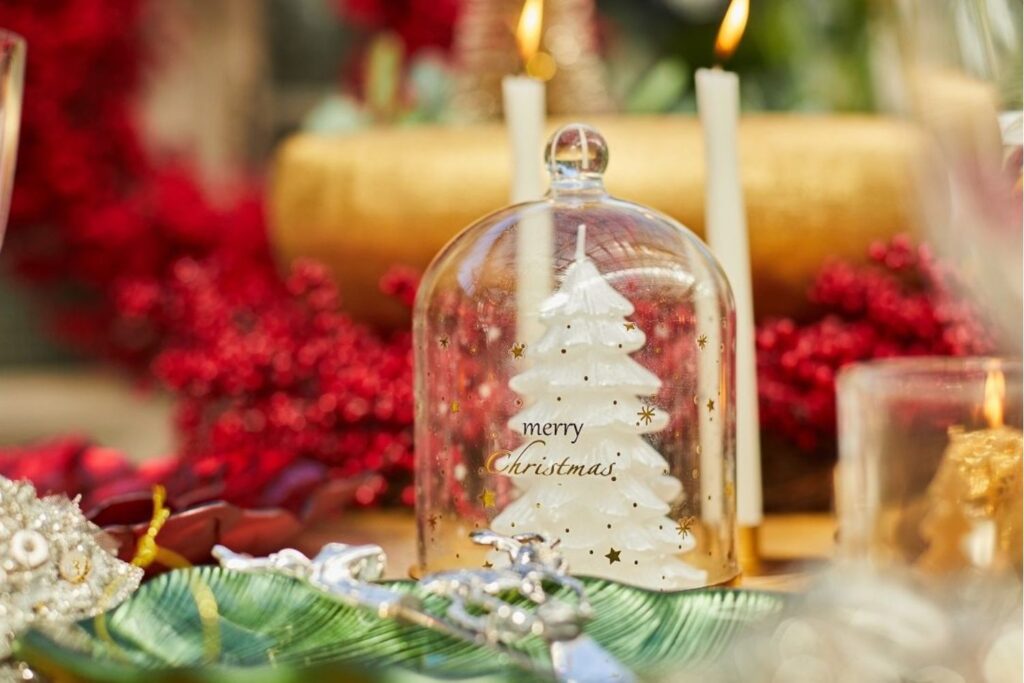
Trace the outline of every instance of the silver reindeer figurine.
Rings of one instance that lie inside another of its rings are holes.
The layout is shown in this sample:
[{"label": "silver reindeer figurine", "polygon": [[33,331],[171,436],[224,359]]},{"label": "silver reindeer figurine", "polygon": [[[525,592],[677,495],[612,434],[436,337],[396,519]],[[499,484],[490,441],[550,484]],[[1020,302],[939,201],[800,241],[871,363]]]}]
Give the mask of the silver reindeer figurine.
[{"label": "silver reindeer figurine", "polygon": [[[634,683],[634,675],[583,632],[583,625],[593,614],[581,582],[568,575],[567,563],[557,551],[557,544],[536,533],[505,537],[488,530],[472,533],[473,542],[490,546],[504,556],[498,566],[489,569],[448,571],[427,576],[419,583],[423,589],[450,600],[443,616],[429,613],[414,594],[395,591],[376,583],[383,575],[387,557],[377,545],[352,546],[338,543],[328,544],[312,559],[291,548],[260,558],[235,553],[222,546],[215,546],[213,553],[223,567],[237,571],[280,574],[299,579],[350,606],[369,610],[381,617],[401,620],[497,651],[522,668],[567,683]],[[551,658],[551,670],[538,670],[538,664],[513,646],[531,635],[547,641]],[[518,595],[527,601],[508,602],[503,596]]]},{"label": "silver reindeer figurine", "polygon": [[[568,564],[557,551],[558,541],[551,542],[544,535],[532,533],[506,537],[489,530],[475,532],[470,536],[475,543],[489,545],[508,556],[508,565],[482,570],[459,570],[439,573],[425,577],[421,582],[423,589],[450,599],[446,614],[450,621],[476,633],[482,633],[489,644],[513,643],[530,635],[541,637],[548,643],[554,676],[557,680],[581,683],[600,682],[632,683],[634,675],[583,632],[583,624],[594,615],[582,583],[568,575]],[[514,592],[537,606],[535,610],[505,601],[502,596]],[[548,588],[560,589],[573,597],[571,602],[548,592]],[[483,613],[476,617],[468,607]]]}]

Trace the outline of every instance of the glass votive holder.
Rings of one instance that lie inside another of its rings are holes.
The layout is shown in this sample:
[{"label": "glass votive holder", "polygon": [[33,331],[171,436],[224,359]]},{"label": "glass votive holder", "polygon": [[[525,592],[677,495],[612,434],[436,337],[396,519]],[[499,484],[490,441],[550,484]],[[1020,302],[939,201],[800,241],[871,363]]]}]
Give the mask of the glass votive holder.
[{"label": "glass votive holder", "polygon": [[945,576],[967,572],[1020,574],[1022,545],[1022,402],[1021,363],[1017,360],[978,358],[904,358],[856,364],[841,372],[838,379],[839,465],[837,488],[840,554],[846,559],[865,560],[874,565],[908,567],[924,575]]}]

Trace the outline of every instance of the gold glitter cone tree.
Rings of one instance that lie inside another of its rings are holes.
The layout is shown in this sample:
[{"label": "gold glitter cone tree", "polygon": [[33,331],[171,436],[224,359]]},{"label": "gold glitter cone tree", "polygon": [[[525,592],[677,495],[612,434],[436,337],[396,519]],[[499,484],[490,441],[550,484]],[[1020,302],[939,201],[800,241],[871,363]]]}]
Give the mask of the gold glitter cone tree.
[{"label": "gold glitter cone tree", "polygon": [[[501,113],[501,81],[504,76],[524,72],[524,67],[517,48],[514,32],[524,0],[465,0],[456,29],[454,43],[454,61],[458,70],[452,108],[456,118],[475,121],[497,118]],[[604,65],[599,53],[595,23],[596,13],[594,0],[545,0],[543,10],[543,33],[540,48],[554,59],[555,71],[547,84],[546,102],[550,114],[594,114],[611,112],[616,108],[607,87]]]},{"label": "gold glitter cone tree", "polygon": [[682,494],[681,481],[669,475],[667,460],[642,437],[665,428],[669,416],[639,398],[656,395],[662,382],[628,355],[645,346],[645,334],[628,319],[635,307],[609,284],[584,252],[585,228],[580,226],[575,262],[567,269],[563,285],[541,307],[540,318],[546,330],[534,348],[526,351],[535,364],[510,380],[511,389],[530,400],[530,405],[510,419],[509,428],[524,436],[524,443],[495,465],[513,479],[521,494],[492,521],[492,529],[504,534],[539,532],[561,540],[559,547],[574,573],[610,578],[652,588],[671,589],[704,585],[706,573],[683,562],[677,555],[695,547],[694,537],[668,517],[671,502]]}]

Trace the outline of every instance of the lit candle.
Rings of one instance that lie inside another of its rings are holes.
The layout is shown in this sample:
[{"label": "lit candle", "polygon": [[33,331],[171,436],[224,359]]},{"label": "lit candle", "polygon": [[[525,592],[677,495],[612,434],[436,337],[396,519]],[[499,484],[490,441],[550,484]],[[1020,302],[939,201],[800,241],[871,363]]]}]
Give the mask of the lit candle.
[{"label": "lit candle", "polygon": [[[540,199],[544,194],[542,154],[545,119],[545,85],[541,79],[530,75],[531,66],[539,52],[543,15],[543,0],[526,0],[517,27],[516,38],[524,65],[525,74],[506,76],[503,80],[503,98],[504,114],[511,148],[512,170],[510,201],[516,203]],[[551,291],[552,235],[553,231],[550,213],[526,214],[520,223],[517,232],[517,341],[528,346],[539,338],[544,329],[538,318],[539,305]]]},{"label": "lit candle", "polygon": [[1021,507],[1021,467],[1024,450],[1024,434],[1018,429],[1004,424],[1005,398],[1005,378],[1001,370],[989,371],[985,384],[982,409],[988,428],[967,432],[960,428],[950,429],[950,443],[927,492],[927,511],[921,523],[920,534],[928,545],[916,564],[927,572],[940,574],[972,568],[1020,571]]},{"label": "lit candle", "polygon": [[[696,75],[697,101],[704,137],[706,167],[705,238],[721,264],[730,282],[736,305],[736,425],[737,477],[736,486],[737,522],[742,527],[758,527],[762,519],[762,505],[753,306],[748,239],[738,159],[737,134],[739,107],[739,83],[737,74],[717,68],[698,70]],[[721,60],[728,58],[736,47],[745,27],[749,10],[749,0],[732,0],[724,18],[715,45],[716,55]],[[716,373],[706,378],[706,382],[719,381]]]}]

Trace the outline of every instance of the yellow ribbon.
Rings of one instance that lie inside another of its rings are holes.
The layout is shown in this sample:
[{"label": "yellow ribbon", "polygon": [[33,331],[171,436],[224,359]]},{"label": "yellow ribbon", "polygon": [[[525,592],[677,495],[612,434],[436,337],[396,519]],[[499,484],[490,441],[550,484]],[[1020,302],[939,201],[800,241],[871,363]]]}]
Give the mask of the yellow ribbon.
[{"label": "yellow ribbon", "polygon": [[165,507],[166,497],[166,488],[161,485],[154,485],[153,490],[153,511],[150,523],[145,534],[138,540],[135,554],[131,562],[135,567],[146,568],[155,562],[172,569],[187,568],[192,566],[190,562],[180,554],[165,548],[161,548],[156,541],[156,537],[170,516],[171,511]]},{"label": "yellow ribbon", "polygon": [[[193,565],[179,553],[159,546],[156,540],[157,536],[169,518],[172,511],[165,506],[167,496],[165,486],[155,485],[153,489],[153,513],[147,530],[138,540],[135,553],[131,561],[132,565],[145,569],[155,562],[173,569],[189,568]],[[216,599],[210,587],[196,574],[192,574],[189,587],[194,599],[203,632],[203,648],[206,662],[215,661],[220,652],[221,642],[219,626],[219,612]],[[100,613],[94,620],[97,635],[110,646],[115,655],[123,659],[123,652],[111,636],[107,627],[105,613]],[[116,583],[112,581],[101,604],[105,603],[116,589]]]}]

